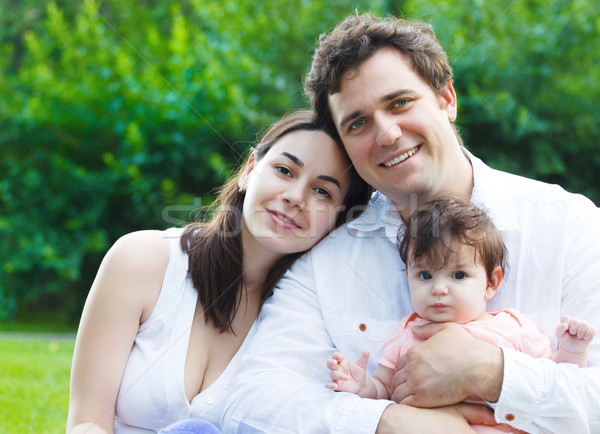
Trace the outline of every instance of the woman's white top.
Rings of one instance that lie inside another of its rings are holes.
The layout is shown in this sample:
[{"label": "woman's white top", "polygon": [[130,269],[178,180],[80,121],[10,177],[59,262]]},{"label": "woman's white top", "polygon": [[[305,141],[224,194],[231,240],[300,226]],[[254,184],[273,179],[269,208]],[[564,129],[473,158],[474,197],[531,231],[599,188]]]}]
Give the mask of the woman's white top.
[{"label": "woman's white top", "polygon": [[150,316],[139,328],[126,366],[118,395],[116,406],[115,433],[155,432],[182,419],[199,418],[209,421],[218,426],[232,376],[255,330],[253,325],[241,347],[219,378],[209,387],[194,397],[190,404],[186,398],[184,384],[184,369],[193,318],[197,301],[197,292],[188,273],[188,256],[180,247],[181,229],[172,228],[164,232],[170,243],[170,255],[161,290],[155,306]]}]

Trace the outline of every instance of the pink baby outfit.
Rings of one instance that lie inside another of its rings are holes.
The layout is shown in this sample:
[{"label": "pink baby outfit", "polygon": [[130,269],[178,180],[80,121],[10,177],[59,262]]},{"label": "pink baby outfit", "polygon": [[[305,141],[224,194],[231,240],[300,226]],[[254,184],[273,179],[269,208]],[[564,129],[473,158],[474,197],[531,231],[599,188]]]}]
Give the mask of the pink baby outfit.
[{"label": "pink baby outfit", "polygon": [[[548,338],[540,332],[534,322],[516,310],[507,309],[494,313],[490,313],[493,317],[483,320],[461,324],[463,328],[475,338],[498,346],[509,347],[537,358],[547,358],[551,356],[550,342]],[[396,361],[413,346],[423,341],[411,332],[411,328],[421,326],[431,322],[425,319],[414,313],[405,316],[391,334],[382,349],[378,364],[395,370]],[[516,430],[508,430],[503,427],[492,427],[475,425],[471,427],[478,433],[520,432]]]}]

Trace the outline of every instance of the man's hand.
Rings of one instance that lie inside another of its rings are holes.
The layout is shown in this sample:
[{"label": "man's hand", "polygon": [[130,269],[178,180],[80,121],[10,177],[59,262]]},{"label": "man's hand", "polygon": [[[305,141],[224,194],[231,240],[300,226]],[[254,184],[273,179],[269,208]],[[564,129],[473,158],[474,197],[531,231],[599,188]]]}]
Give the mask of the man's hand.
[{"label": "man's hand", "polygon": [[503,377],[503,360],[502,351],[498,347],[475,339],[459,325],[452,323],[440,323],[427,325],[413,329],[413,333],[426,341],[414,347],[398,360],[395,373],[392,380],[393,400],[400,403],[418,407],[439,407],[457,403],[469,399],[496,402],[500,394]]},{"label": "man's hand", "polygon": [[429,409],[417,408],[399,404],[388,406],[382,415],[376,433],[381,434],[393,433],[406,434],[416,433],[420,434],[447,433],[474,433],[469,424],[492,425],[496,424],[492,411],[487,407],[481,405],[465,404],[459,404],[451,406]]}]

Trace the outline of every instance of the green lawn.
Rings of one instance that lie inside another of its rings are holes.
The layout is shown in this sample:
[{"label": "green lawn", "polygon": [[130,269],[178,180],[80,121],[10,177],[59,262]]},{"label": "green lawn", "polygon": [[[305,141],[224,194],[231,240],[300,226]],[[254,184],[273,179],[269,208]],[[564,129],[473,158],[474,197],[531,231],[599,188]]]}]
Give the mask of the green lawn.
[{"label": "green lawn", "polygon": [[68,401],[70,368],[74,342],[0,340],[0,433],[13,433],[17,434],[36,433],[64,433],[66,421]]}]

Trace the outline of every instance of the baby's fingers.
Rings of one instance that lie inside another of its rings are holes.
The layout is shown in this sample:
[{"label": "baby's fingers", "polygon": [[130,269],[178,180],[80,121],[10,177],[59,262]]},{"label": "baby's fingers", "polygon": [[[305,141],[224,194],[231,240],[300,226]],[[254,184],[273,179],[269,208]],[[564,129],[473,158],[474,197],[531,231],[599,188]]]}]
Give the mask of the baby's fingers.
[{"label": "baby's fingers", "polygon": [[586,340],[590,340],[594,337],[596,332],[595,328],[590,325],[586,323],[586,327],[582,327],[581,334],[582,332],[582,336],[580,339]]},{"label": "baby's fingers", "polygon": [[347,378],[348,378],[346,374],[338,370],[336,370],[330,372],[330,378],[335,381],[336,380],[347,380]]},{"label": "baby's fingers", "polygon": [[329,389],[335,391],[339,390],[337,382],[334,381],[329,383],[328,386]]},{"label": "baby's fingers", "polygon": [[331,370],[335,370],[339,368],[339,365],[337,361],[333,359],[328,359],[326,362],[326,364],[327,368]]},{"label": "baby's fingers", "polygon": [[570,335],[575,337],[580,340],[588,340],[592,339],[595,334],[595,329],[590,324],[583,320],[575,318],[571,318],[568,331]]},{"label": "baby's fingers", "polygon": [[558,340],[560,340],[566,333],[569,327],[567,323],[561,322],[562,323],[558,324],[555,330],[555,335]]}]

